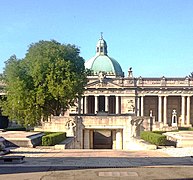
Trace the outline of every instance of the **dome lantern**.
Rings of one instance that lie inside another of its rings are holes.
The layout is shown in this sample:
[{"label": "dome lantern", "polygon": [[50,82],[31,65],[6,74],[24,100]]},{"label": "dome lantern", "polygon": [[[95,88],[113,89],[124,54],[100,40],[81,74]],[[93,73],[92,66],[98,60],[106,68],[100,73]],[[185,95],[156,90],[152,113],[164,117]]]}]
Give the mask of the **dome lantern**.
[{"label": "dome lantern", "polygon": [[107,44],[105,40],[103,38],[103,34],[101,31],[101,36],[98,42],[97,41],[96,50],[96,54],[99,55],[107,55]]}]

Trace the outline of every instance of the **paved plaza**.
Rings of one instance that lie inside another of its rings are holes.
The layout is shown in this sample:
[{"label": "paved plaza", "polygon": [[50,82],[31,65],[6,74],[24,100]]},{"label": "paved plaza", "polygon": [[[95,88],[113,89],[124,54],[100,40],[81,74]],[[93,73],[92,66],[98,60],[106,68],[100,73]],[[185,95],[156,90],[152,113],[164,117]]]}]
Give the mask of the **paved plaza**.
[{"label": "paved plaza", "polygon": [[5,156],[25,156],[23,163],[14,164],[8,163],[0,164],[0,179],[12,180],[10,179],[19,180],[33,180],[39,179],[43,180],[64,179],[74,179],[72,180],[89,179],[147,179],[193,179],[193,148],[191,147],[182,148],[166,147],[162,147],[161,149],[151,150],[109,150],[77,149],[70,149],[60,150],[53,147],[47,147],[37,146],[36,148],[24,147],[10,148],[11,153]]},{"label": "paved plaza", "polygon": [[[127,151],[119,150],[121,151],[109,150],[74,150],[76,149],[67,150],[44,149],[40,147],[35,148],[17,148],[11,149],[11,153],[7,156],[25,156],[25,161],[21,164],[15,164],[15,166],[48,166],[60,166],[68,168],[95,168],[100,167],[109,168],[107,167],[114,168],[132,167],[147,166],[178,165],[192,165],[193,163],[192,156],[191,158],[193,152],[193,148],[170,148],[155,150],[133,151]],[[1,166],[10,166],[10,164],[2,164]],[[187,152],[187,154],[184,153]]]},{"label": "paved plaza", "polygon": [[[99,150],[57,150],[50,148],[35,147],[37,148],[19,148],[11,149],[11,153],[7,156],[16,156],[18,155],[25,156],[25,162],[20,164],[0,164],[0,179],[12,180],[10,179],[19,180],[31,180],[42,179],[40,180],[69,179],[77,180],[83,179],[87,180],[88,179],[175,179],[184,178],[189,179],[193,178],[193,161],[190,155],[184,153],[193,153],[193,148],[169,148],[156,150],[138,151],[131,151]],[[174,155],[176,151],[176,156]]]}]

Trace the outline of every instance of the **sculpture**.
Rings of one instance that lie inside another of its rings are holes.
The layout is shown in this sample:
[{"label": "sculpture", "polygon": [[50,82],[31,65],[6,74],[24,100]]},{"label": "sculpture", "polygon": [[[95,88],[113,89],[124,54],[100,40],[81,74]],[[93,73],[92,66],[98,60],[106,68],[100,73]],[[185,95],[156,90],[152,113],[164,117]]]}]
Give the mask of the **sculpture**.
[{"label": "sculpture", "polygon": [[177,113],[175,109],[172,111],[172,127],[174,127],[175,126],[176,128],[178,124],[177,119]]},{"label": "sculpture", "polygon": [[102,83],[106,77],[106,74],[104,72],[100,71],[98,77],[99,81]]},{"label": "sculpture", "polygon": [[138,133],[137,131],[139,130],[139,127],[142,123],[144,119],[142,118],[138,118],[136,119],[132,119],[131,122],[131,137],[136,137]]},{"label": "sculpture", "polygon": [[74,128],[76,127],[76,124],[74,120],[69,120],[66,124],[67,129],[68,129],[67,135],[68,137],[72,137],[76,136],[74,135],[75,133],[73,132],[75,132]]}]

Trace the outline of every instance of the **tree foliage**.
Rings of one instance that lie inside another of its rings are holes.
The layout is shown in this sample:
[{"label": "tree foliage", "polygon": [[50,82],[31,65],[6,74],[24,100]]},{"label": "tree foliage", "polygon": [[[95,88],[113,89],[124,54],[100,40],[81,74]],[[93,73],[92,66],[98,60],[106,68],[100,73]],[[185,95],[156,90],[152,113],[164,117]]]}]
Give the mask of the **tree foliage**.
[{"label": "tree foliage", "polygon": [[2,102],[2,106],[3,114],[8,116],[12,119],[18,120],[21,124],[28,125],[35,125],[39,123],[42,118],[45,120],[51,115],[57,115],[69,108],[70,105],[74,105],[75,99],[82,95],[86,81],[86,75],[83,58],[79,56],[80,51],[75,45],[65,45],[53,40],[54,41],[40,41],[37,43],[31,44],[24,59],[18,59],[15,55],[11,56],[9,60],[7,60],[3,76],[7,85],[6,87],[7,93],[6,100]]}]

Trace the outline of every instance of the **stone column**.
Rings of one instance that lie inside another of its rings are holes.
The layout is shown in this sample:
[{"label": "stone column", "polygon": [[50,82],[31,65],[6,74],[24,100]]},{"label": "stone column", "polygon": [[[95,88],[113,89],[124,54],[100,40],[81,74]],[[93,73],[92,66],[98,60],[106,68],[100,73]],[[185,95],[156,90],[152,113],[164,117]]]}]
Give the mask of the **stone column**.
[{"label": "stone column", "polygon": [[162,122],[162,96],[158,96],[158,122]]},{"label": "stone column", "polygon": [[122,131],[119,129],[117,129],[116,132],[116,148],[117,150],[121,150],[122,148]]},{"label": "stone column", "polygon": [[144,96],[141,96],[141,116],[144,116]]},{"label": "stone column", "polygon": [[108,105],[109,97],[107,96],[105,96],[105,111],[108,112],[109,110],[108,109]]},{"label": "stone column", "polygon": [[140,116],[140,97],[138,95],[137,100],[137,116]]},{"label": "stone column", "polygon": [[119,96],[116,96],[116,114],[119,114]]},{"label": "stone column", "polygon": [[185,123],[185,96],[182,96],[181,99],[182,99],[181,104],[181,125],[183,126]]},{"label": "stone column", "polygon": [[81,97],[81,101],[80,104],[81,102],[80,106],[81,110],[80,108],[80,113],[83,114],[83,97]]},{"label": "stone column", "polygon": [[90,149],[90,134],[88,129],[84,129],[84,149]]},{"label": "stone column", "polygon": [[90,144],[90,149],[93,149],[93,144],[94,146],[93,141],[93,130],[90,130],[89,136]]},{"label": "stone column", "polygon": [[112,149],[115,150],[116,148],[116,130],[112,130],[112,142],[113,140],[112,145]]},{"label": "stone column", "polygon": [[88,112],[88,104],[87,106],[88,102],[88,97],[86,95],[84,98],[84,114],[87,114]]},{"label": "stone column", "polygon": [[190,125],[190,102],[191,104],[190,100],[190,96],[188,96],[187,99],[187,115],[186,124],[189,125]]},{"label": "stone column", "polygon": [[164,115],[163,119],[164,117],[163,121],[164,125],[167,125],[167,96],[164,96]]},{"label": "stone column", "polygon": [[97,114],[98,108],[98,96],[95,96],[95,114]]}]

